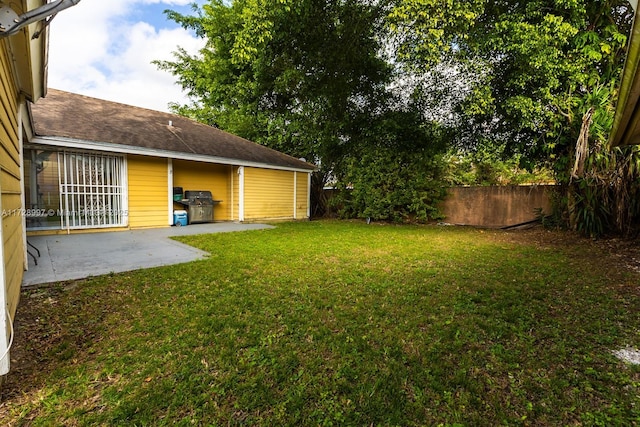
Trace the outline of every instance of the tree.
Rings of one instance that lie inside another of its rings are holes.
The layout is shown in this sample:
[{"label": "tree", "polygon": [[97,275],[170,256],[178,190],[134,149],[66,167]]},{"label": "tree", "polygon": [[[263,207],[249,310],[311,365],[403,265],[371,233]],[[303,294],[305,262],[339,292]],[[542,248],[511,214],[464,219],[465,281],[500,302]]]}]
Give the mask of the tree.
[{"label": "tree", "polygon": [[396,0],[391,2],[391,7],[386,21],[390,34],[390,40],[394,45],[397,54],[397,59],[412,67],[424,72],[441,62],[443,58],[454,52],[469,39],[469,32],[483,13],[486,0],[469,0],[465,1],[445,0]]},{"label": "tree", "polygon": [[194,102],[189,105],[173,105],[173,111],[191,117],[319,165],[321,170],[314,178],[315,187],[321,189],[333,170],[337,161],[353,142],[352,124],[357,121],[364,122],[378,111],[391,70],[378,55],[381,46],[375,36],[381,17],[381,8],[364,2],[332,0],[237,0],[230,3],[213,0],[191,17],[169,11],[169,17],[207,40],[206,48],[197,56],[190,56],[184,50],[177,51],[175,61],[158,62],[160,67],[173,73]]},{"label": "tree", "polygon": [[381,34],[387,9],[386,3],[352,0],[236,0],[231,3],[213,0],[191,17],[169,11],[169,17],[207,40],[206,48],[195,57],[179,50],[174,61],[158,62],[160,67],[173,73],[192,99],[193,104],[172,106],[175,112],[186,115],[319,165],[321,171],[313,178],[314,196],[318,197],[329,177],[348,177],[343,168],[348,167],[351,174],[371,167],[364,160],[353,156],[379,144],[380,135],[370,129],[381,129],[397,103],[388,88],[394,67],[379,54],[383,49]]},{"label": "tree", "polygon": [[363,128],[368,143],[360,145],[354,150],[343,157],[337,178],[339,193],[333,200],[342,217],[355,217],[398,222],[415,221],[419,222],[442,218],[437,204],[447,195],[444,180],[445,167],[443,157],[447,139],[446,129],[434,122],[426,122],[418,110],[389,111],[374,122]]},{"label": "tree", "polygon": [[[635,164],[634,158],[620,159],[621,151],[611,152],[605,146],[612,119],[616,87],[624,61],[626,38],[630,26],[632,11],[628,2],[620,0],[600,1],[560,0],[459,2],[454,5],[447,3],[446,14],[436,11],[437,5],[428,1],[400,0],[396,10],[410,12],[404,15],[396,12],[406,22],[420,22],[414,34],[404,39],[400,56],[411,69],[433,64],[437,44],[427,42],[436,33],[437,39],[457,61],[470,65],[473,70],[483,70],[467,80],[473,84],[468,97],[459,104],[458,144],[467,147],[505,147],[507,155],[520,154],[527,167],[546,163],[553,165],[557,181],[565,187],[563,210],[573,227],[591,235],[600,234],[607,229],[605,222],[622,232],[624,226],[609,220],[615,215],[612,205],[636,218],[640,212],[631,204],[612,203],[609,191],[593,191],[597,186],[589,177],[610,175],[610,167],[615,164]],[[593,111],[587,131],[589,144],[586,176],[570,178],[576,152],[576,142],[582,130],[583,118],[589,111]],[[626,187],[619,194],[632,192],[638,181],[631,177],[617,184]],[[450,35],[436,31],[444,26],[457,31],[464,30],[466,34]],[[434,14],[442,17],[434,21],[422,18]],[[575,203],[586,198],[594,202],[587,205]],[[585,223],[583,218],[598,218]],[[626,155],[637,156],[631,150]],[[419,48],[425,44],[432,49]]]},{"label": "tree", "polygon": [[176,60],[159,62],[160,67],[173,73],[194,102],[190,105],[172,106],[176,111],[284,151],[295,156],[331,163],[333,150],[340,146],[349,121],[359,115],[376,108],[377,97],[388,77],[388,66],[376,56],[379,46],[372,33],[379,17],[376,8],[349,1],[332,1],[238,0],[228,4],[218,0],[204,6],[197,16],[184,16],[171,11],[169,17],[207,39],[207,46],[199,56],[191,56],[182,51],[176,52]]},{"label": "tree", "polygon": [[[566,157],[577,140],[583,115],[592,107],[598,108],[598,114],[607,112],[592,102],[594,91],[616,83],[623,64],[626,39],[625,35],[629,28],[629,9],[624,1],[541,0],[526,2],[498,1],[488,2],[482,17],[472,31],[473,41],[464,46],[469,59],[483,62],[490,71],[465,105],[473,112],[481,112],[485,114],[471,114],[502,135],[508,135],[513,149],[527,154],[530,158],[546,160]],[[567,169],[561,164],[557,172],[566,174]],[[601,119],[607,120],[605,113]]]},{"label": "tree", "polygon": [[[484,119],[485,126],[491,121],[499,134],[508,135],[512,151],[524,153],[532,163],[545,161],[553,164],[558,182],[564,186],[564,196],[558,209],[564,212],[571,227],[588,235],[597,236],[610,230],[629,233],[629,221],[640,213],[634,203],[624,203],[620,195],[635,191],[633,187],[638,185],[637,178],[629,174],[625,180],[613,180],[617,164],[635,164],[633,151],[627,151],[631,158],[621,159],[622,151],[610,151],[606,145],[613,118],[616,89],[624,62],[626,41],[632,11],[627,1],[587,1],[548,0],[522,3],[508,2],[489,2],[484,14],[492,24],[477,26],[477,45],[470,45],[468,50],[492,67],[485,84],[478,87],[479,98],[469,100],[469,105],[486,105],[481,94],[489,92],[495,101]],[[573,168],[577,156],[586,159],[584,173],[576,175]],[[584,131],[584,152],[580,154],[575,145]],[[626,223],[615,220],[625,217]],[[590,121],[584,126],[587,115]]]},{"label": "tree", "polygon": [[[556,179],[565,188],[560,209],[574,227],[594,236],[612,227],[622,231],[627,223],[640,216],[640,208],[624,195],[635,194],[637,183],[636,167],[629,167],[623,180],[616,180],[618,165],[636,165],[637,150],[608,151],[606,145],[632,12],[628,3],[621,0],[536,0],[525,2],[506,0],[471,0],[463,2],[432,0],[212,0],[190,17],[170,12],[168,16],[207,40],[207,47],[196,57],[179,50],[174,61],[159,62],[159,66],[175,74],[194,102],[188,105],[174,106],[175,111],[321,165],[314,182],[316,196],[330,176],[355,189],[345,201],[345,212],[358,217],[425,217],[438,192],[425,192],[425,181],[443,180],[438,160],[446,142],[466,151],[500,153],[518,159],[517,168],[553,167]],[[571,174],[576,157],[581,159],[581,175]],[[586,143],[576,156],[576,140],[586,134]],[[415,189],[408,191],[406,182],[415,181]],[[427,168],[426,175],[418,172],[419,167]],[[413,171],[414,180],[403,171]]]}]

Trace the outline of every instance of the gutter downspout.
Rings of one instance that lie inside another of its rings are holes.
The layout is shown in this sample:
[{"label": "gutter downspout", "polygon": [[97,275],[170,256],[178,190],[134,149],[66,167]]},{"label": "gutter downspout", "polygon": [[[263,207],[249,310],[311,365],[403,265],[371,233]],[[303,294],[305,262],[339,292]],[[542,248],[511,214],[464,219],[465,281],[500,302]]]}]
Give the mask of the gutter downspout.
[{"label": "gutter downspout", "polygon": [[[0,264],[0,283],[5,284],[2,288],[0,294],[0,376],[3,376],[9,373],[10,367],[10,345],[13,332],[8,329],[12,321],[10,317],[10,308],[8,305],[6,283],[6,275],[4,262],[5,256],[3,243],[0,247],[0,260],[4,261]],[[3,241],[3,227],[0,227],[0,241]],[[2,208],[0,200],[0,209]]]},{"label": "gutter downspout", "polygon": [[[21,205],[23,209],[28,209],[32,206],[26,206],[26,185],[24,177],[25,177],[24,142],[24,127],[23,120],[24,116],[23,114],[26,107],[26,103],[20,103],[18,113],[18,133],[20,164],[20,179],[21,201]],[[23,254],[24,258],[24,271],[28,271],[28,260],[27,237],[26,229],[27,227],[26,215],[22,215],[22,228],[24,252]],[[36,180],[30,172],[31,183]]]},{"label": "gutter downspout", "polygon": [[230,187],[229,191],[230,197],[230,220],[234,222],[234,168],[230,166]]},{"label": "gutter downspout", "polygon": [[307,219],[311,220],[311,201],[312,181],[312,174],[311,172],[307,174]]},{"label": "gutter downspout", "polygon": [[167,162],[168,186],[168,225],[170,226],[174,225],[173,204],[173,196],[174,198],[173,189],[174,180],[173,169],[173,162],[170,157]]}]

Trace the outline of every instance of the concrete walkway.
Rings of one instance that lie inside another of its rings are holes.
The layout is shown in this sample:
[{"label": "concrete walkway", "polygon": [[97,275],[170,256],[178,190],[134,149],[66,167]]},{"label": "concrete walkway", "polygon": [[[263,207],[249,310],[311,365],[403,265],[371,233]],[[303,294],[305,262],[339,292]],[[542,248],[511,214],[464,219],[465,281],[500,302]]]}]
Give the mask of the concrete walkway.
[{"label": "concrete walkway", "polygon": [[[41,255],[36,266],[33,258],[29,255],[29,269],[25,273],[23,281],[24,287],[53,282],[78,279],[106,274],[189,262],[206,257],[208,253],[170,239],[171,236],[204,234],[263,229],[273,227],[260,224],[213,223],[209,224],[195,224],[184,227],[174,227],[128,231],[28,237],[28,242],[38,248]],[[31,247],[29,251],[35,255],[35,251]]]}]

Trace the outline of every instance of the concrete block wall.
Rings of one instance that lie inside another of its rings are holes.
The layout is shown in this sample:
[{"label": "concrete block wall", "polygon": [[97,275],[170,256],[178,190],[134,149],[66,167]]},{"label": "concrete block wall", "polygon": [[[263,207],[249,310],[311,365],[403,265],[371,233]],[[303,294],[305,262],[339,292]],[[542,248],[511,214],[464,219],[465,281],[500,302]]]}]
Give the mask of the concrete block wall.
[{"label": "concrete block wall", "polygon": [[555,186],[551,185],[535,185],[531,186],[499,186],[477,187],[458,187],[450,188],[448,196],[441,206],[441,210],[445,216],[444,222],[453,224],[477,226],[495,228],[506,227],[524,223],[536,219],[536,209],[540,209],[547,214],[551,213],[551,195],[554,190]]}]

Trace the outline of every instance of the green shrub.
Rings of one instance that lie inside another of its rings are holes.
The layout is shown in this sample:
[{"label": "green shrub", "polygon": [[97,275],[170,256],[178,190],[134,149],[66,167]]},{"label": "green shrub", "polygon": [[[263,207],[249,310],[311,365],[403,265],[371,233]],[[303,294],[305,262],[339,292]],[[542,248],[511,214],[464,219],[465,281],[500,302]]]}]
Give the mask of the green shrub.
[{"label": "green shrub", "polygon": [[345,165],[345,173],[338,186],[340,191],[334,202],[338,204],[340,216],[344,218],[366,218],[396,222],[423,221],[443,218],[436,205],[446,196],[446,187],[442,181],[443,163],[441,156],[434,155],[427,150],[417,152],[399,151],[392,148],[377,148],[366,150],[359,155],[350,157]]}]

